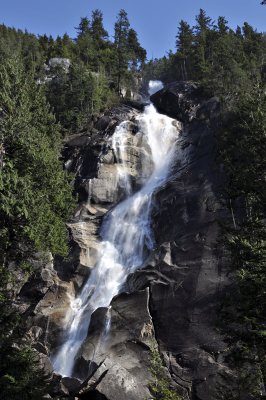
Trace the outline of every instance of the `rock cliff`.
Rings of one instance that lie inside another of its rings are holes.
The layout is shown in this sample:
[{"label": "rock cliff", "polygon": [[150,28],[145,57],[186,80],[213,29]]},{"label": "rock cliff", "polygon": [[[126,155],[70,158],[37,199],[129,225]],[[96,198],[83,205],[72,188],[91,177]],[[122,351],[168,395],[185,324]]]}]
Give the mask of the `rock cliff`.
[{"label": "rock cliff", "polygon": [[[150,371],[150,347],[155,338],[173,386],[184,399],[201,400],[215,400],[233,396],[237,388],[235,373],[229,367],[226,361],[227,346],[218,328],[219,312],[224,296],[230,292],[232,278],[220,238],[220,223],[228,219],[222,196],[223,170],[217,158],[217,134],[219,123],[219,101],[215,98],[203,99],[193,84],[181,83],[170,84],[150,98],[159,111],[179,120],[184,124],[175,164],[167,181],[154,195],[152,218],[156,247],[143,268],[130,275],[122,293],[114,298],[109,309],[101,308],[93,313],[87,339],[80,350],[75,369],[75,378],[62,378],[54,373],[51,397],[73,399],[142,400],[150,397],[148,386],[152,378]],[[71,252],[67,260],[56,259],[39,268],[33,278],[22,287],[19,294],[19,301],[28,320],[29,330],[36,344],[36,349],[43,355],[46,369],[51,372],[49,361],[63,337],[63,330],[70,304],[88,276],[97,254],[99,243],[99,229],[104,215],[123,198],[123,188],[119,187],[117,166],[120,162],[115,156],[110,138],[119,123],[127,119],[128,135],[126,141],[127,167],[135,189],[141,184],[141,150],[136,135],[138,128],[135,118],[142,110],[124,104],[100,116],[83,134],[65,139],[64,159],[66,168],[75,174],[73,185],[79,199],[79,205],[72,220],[68,222]],[[110,321],[108,340],[104,338],[105,326]]]}]

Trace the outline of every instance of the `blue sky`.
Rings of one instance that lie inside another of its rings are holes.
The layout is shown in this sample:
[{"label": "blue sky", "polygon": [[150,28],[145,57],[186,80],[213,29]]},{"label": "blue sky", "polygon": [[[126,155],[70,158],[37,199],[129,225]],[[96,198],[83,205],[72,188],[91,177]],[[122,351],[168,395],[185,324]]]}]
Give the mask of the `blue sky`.
[{"label": "blue sky", "polygon": [[0,0],[1,7],[0,18],[0,23],[19,28],[38,34],[48,33],[54,36],[61,35],[66,32],[72,37],[76,36],[74,27],[78,25],[81,16],[90,16],[92,10],[98,8],[103,11],[105,26],[111,36],[113,32],[113,27],[117,14],[122,7],[128,12],[130,24],[137,31],[142,46],[147,49],[149,58],[162,56],[170,49],[174,49],[174,44],[178,23],[182,18],[193,25],[194,18],[200,8],[206,9],[207,14],[214,19],[221,15],[226,17],[230,26],[234,28],[238,25],[242,25],[245,20],[260,31],[266,31],[266,6],[260,6],[260,0]]}]

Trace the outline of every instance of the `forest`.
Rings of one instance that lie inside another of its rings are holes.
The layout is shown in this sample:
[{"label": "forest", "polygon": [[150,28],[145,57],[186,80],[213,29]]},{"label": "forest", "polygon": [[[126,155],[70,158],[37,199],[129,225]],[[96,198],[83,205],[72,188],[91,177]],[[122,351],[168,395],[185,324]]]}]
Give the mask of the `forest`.
[{"label": "forest", "polygon": [[[49,381],[41,369],[30,339],[26,337],[23,317],[17,308],[10,288],[20,274],[32,275],[34,268],[30,260],[37,252],[46,258],[48,253],[68,257],[68,234],[65,224],[75,208],[76,200],[71,183],[74,177],[63,169],[62,152],[64,138],[85,131],[94,117],[118,104],[122,104],[143,88],[148,80],[160,80],[165,84],[176,81],[194,81],[202,96],[219,98],[221,109],[218,143],[218,157],[222,161],[226,175],[224,186],[224,198],[232,218],[223,228],[223,237],[238,283],[233,299],[226,300],[221,310],[221,329],[225,331],[231,346],[235,346],[235,358],[231,361],[237,365],[248,389],[255,397],[257,392],[257,376],[245,372],[245,360],[254,356],[254,346],[258,350],[253,364],[260,367],[266,380],[265,338],[266,302],[265,290],[266,278],[266,233],[265,220],[266,210],[265,159],[266,137],[266,34],[259,32],[247,22],[233,29],[222,15],[214,22],[202,8],[195,18],[195,25],[191,26],[182,19],[177,26],[176,47],[160,59],[147,60],[146,50],[140,44],[137,33],[131,26],[125,9],[120,11],[114,25],[114,38],[110,37],[104,26],[103,13],[97,9],[88,17],[81,18],[74,39],[65,34],[56,38],[46,35],[39,36],[4,25],[0,26],[0,288],[0,392],[5,400],[40,400],[49,390]],[[159,391],[154,391],[154,399],[176,399],[170,392],[166,380]],[[232,303],[237,310],[237,322],[243,330],[226,331],[227,322],[236,318],[235,309],[232,313]]]}]

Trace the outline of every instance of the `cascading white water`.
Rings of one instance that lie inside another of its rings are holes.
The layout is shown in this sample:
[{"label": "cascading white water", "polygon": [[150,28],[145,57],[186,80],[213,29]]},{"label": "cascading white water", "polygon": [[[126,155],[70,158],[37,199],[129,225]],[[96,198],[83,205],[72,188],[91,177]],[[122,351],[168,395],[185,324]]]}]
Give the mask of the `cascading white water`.
[{"label": "cascading white water", "polygon": [[97,262],[81,292],[72,304],[72,309],[67,316],[68,324],[65,341],[53,359],[54,370],[64,376],[71,376],[75,361],[75,357],[79,349],[86,338],[92,313],[99,307],[108,307],[113,297],[118,294],[126,280],[127,276],[142,266],[149,253],[154,248],[153,234],[150,223],[150,215],[153,192],[164,183],[167,178],[175,156],[176,148],[175,143],[178,137],[179,129],[175,121],[168,117],[157,113],[153,105],[149,105],[138,118],[139,130],[138,134],[143,146],[150,149],[149,153],[146,152],[146,157],[150,157],[153,165],[152,173],[138,192],[133,193],[125,159],[126,148],[127,122],[124,122],[117,127],[112,139],[112,146],[119,164],[119,178],[122,182],[127,198],[116,206],[105,218],[101,230],[102,240]]}]

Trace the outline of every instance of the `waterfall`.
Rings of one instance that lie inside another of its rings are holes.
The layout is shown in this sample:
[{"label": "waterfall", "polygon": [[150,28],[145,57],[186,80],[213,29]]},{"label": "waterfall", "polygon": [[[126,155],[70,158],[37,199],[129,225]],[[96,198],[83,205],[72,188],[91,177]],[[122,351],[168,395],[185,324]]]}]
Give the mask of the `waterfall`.
[{"label": "waterfall", "polygon": [[[68,327],[65,336],[65,340],[52,360],[55,371],[64,376],[71,376],[75,362],[75,358],[82,344],[86,338],[92,313],[99,307],[108,307],[113,297],[119,293],[129,274],[142,267],[145,260],[154,247],[153,233],[151,227],[150,215],[152,203],[152,196],[155,190],[165,182],[169,174],[177,150],[175,145],[179,132],[179,127],[174,120],[157,112],[153,105],[148,105],[138,119],[140,141],[143,147],[149,151],[144,152],[143,157],[148,157],[152,166],[150,176],[145,181],[139,191],[134,194],[126,161],[126,148],[127,122],[122,122],[116,129],[112,138],[112,145],[118,164],[118,179],[121,180],[127,197],[109,212],[104,219],[101,229],[101,243],[97,261],[91,273],[80,294],[72,303],[72,309],[68,316]],[[152,93],[154,89],[159,87],[158,82],[149,86]],[[143,163],[144,167],[150,163]],[[145,171],[142,172],[145,177]]]}]

